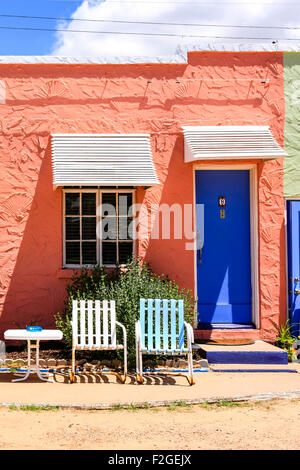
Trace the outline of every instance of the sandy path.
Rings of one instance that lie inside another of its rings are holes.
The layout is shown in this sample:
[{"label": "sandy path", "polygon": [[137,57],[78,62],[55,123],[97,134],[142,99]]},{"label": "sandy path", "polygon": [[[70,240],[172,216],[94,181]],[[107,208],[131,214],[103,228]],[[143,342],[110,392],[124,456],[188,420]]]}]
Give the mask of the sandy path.
[{"label": "sandy path", "polygon": [[28,411],[0,408],[0,449],[170,449],[299,449],[300,445],[299,427],[300,411],[300,400],[275,400],[271,402],[244,404],[232,406],[198,405],[173,409],[162,409],[103,411]]},{"label": "sandy path", "polygon": [[[134,375],[130,374],[125,385],[117,383],[114,376],[81,375],[76,376],[77,384],[70,385],[68,375],[55,374],[55,383],[41,382],[34,374],[27,382],[12,383],[13,374],[0,374],[0,403],[45,404],[51,405],[56,404],[65,405],[74,404],[93,405],[101,403],[132,403],[154,401],[207,399],[216,397],[221,398],[254,395],[265,393],[287,392],[300,390],[300,373],[226,373],[208,372],[195,374],[196,383],[192,388],[188,385],[186,379],[182,377],[170,377],[162,378],[158,376],[146,377],[144,387],[137,384]],[[300,364],[296,364],[293,368],[300,370]]]}]

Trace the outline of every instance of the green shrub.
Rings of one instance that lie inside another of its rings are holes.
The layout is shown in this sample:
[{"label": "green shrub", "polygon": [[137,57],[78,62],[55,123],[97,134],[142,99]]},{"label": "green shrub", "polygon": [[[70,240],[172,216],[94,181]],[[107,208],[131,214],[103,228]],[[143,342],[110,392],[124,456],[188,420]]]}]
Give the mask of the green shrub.
[{"label": "green shrub", "polygon": [[139,317],[139,308],[140,298],[180,299],[184,299],[185,320],[190,323],[193,321],[195,301],[191,292],[185,289],[180,289],[178,285],[163,274],[159,275],[154,273],[147,264],[141,264],[140,260],[133,259],[128,262],[125,270],[118,268],[111,274],[106,273],[103,267],[96,267],[89,271],[84,269],[75,273],[71,281],[66,284],[67,296],[64,309],[62,313],[58,313],[55,317],[57,327],[63,331],[64,336],[64,340],[67,346],[71,348],[72,340],[72,334],[70,322],[72,317],[72,300],[75,299],[114,299],[116,303],[117,318],[125,327],[127,331],[128,351],[128,360],[130,365],[133,365],[135,360],[135,322]]},{"label": "green shrub", "polygon": [[287,352],[289,361],[290,361],[295,358],[296,358],[296,352],[293,346],[293,344],[296,340],[297,338],[292,334],[291,329],[292,326],[288,320],[287,322],[281,325],[280,326],[278,330],[278,334],[276,338],[276,342],[277,346],[281,348]]}]

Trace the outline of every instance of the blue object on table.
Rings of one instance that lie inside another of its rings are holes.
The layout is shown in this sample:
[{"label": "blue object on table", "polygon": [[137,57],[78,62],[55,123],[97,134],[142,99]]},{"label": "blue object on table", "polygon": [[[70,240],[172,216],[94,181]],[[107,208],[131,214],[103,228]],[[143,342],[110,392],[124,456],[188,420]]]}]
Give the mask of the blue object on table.
[{"label": "blue object on table", "polygon": [[30,326],[26,328],[27,331],[32,332],[38,332],[43,330],[43,327],[39,326]]}]

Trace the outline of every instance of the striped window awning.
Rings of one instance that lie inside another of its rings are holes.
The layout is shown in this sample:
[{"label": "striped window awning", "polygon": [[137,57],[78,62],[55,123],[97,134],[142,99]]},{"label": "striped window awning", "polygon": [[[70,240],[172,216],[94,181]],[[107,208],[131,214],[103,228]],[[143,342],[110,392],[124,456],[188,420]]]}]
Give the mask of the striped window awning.
[{"label": "striped window awning", "polygon": [[238,159],[258,159],[267,160],[284,157],[288,154],[280,146],[272,134],[268,126],[183,126],[185,154],[184,157],[185,162],[191,162],[199,160],[215,160]]},{"label": "striped window awning", "polygon": [[52,134],[52,150],[53,180],[54,188],[61,186],[94,186],[98,185],[109,186],[151,186],[159,183],[153,162],[150,141],[150,135],[146,134]]}]

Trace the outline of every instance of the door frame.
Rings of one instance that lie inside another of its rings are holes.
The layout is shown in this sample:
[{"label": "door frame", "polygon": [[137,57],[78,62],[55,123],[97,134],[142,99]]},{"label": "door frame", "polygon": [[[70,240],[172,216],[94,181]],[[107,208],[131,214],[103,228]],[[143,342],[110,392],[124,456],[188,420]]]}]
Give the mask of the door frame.
[{"label": "door frame", "polygon": [[[195,232],[196,234],[196,183],[195,181],[196,171],[201,170],[249,170],[250,204],[250,239],[251,273],[252,301],[252,322],[257,330],[260,328],[259,276],[259,266],[258,257],[259,253],[258,232],[258,195],[257,172],[257,164],[229,164],[221,164],[223,163],[209,164],[204,163],[202,164],[197,163],[193,165],[193,211]],[[195,237],[194,244],[194,281],[195,297],[198,298],[197,271],[197,262],[196,239]],[[195,305],[195,312],[194,327],[197,328],[197,308]]]},{"label": "door frame", "polygon": [[300,198],[299,196],[297,197],[285,197],[285,210],[284,214],[285,234],[285,263],[286,285],[286,320],[290,320],[291,318],[289,310],[290,305],[289,302],[289,273],[288,252],[288,227],[287,229],[288,222],[287,203],[290,201],[299,201],[300,203]]}]

